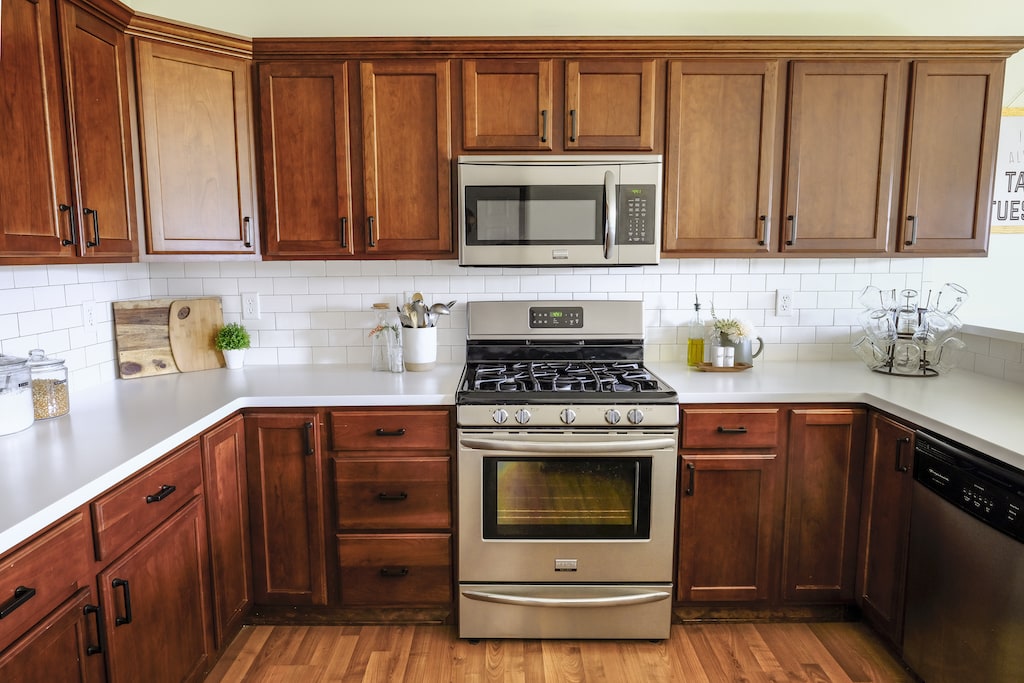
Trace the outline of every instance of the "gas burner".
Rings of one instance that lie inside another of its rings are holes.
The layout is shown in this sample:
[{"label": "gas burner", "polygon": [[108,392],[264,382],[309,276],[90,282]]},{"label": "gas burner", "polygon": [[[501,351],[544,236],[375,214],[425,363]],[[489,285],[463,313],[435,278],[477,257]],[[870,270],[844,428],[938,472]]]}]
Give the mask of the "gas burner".
[{"label": "gas burner", "polygon": [[661,387],[658,380],[638,362],[589,362],[519,361],[507,363],[496,363],[486,362],[470,364],[467,370],[467,389],[479,391],[508,392],[593,392],[636,393],[656,391]]}]

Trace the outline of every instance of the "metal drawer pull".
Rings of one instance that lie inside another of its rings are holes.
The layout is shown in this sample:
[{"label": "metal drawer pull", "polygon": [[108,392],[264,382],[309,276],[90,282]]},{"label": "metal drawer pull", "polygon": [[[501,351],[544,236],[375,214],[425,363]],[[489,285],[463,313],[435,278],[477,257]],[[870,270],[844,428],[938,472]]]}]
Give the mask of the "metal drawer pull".
[{"label": "metal drawer pull", "polygon": [[0,619],[7,617],[19,607],[35,596],[36,592],[34,588],[23,586],[18,586],[15,590],[12,598],[0,608]]},{"label": "metal drawer pull", "polygon": [[406,432],[406,428],[400,428],[396,430],[390,431],[386,430],[382,428],[377,428],[375,432],[376,436],[381,437],[399,437],[404,436]]},{"label": "metal drawer pull", "polygon": [[340,217],[340,244],[341,248],[346,249],[348,248],[348,239],[347,235],[348,231],[347,226],[347,217]]},{"label": "metal drawer pull", "polygon": [[410,570],[406,567],[391,567],[393,568],[384,567],[380,569],[380,575],[385,578],[399,578],[407,576]]},{"label": "metal drawer pull", "polygon": [[251,219],[248,215],[243,218],[244,233],[243,242],[244,247],[248,248],[252,248],[252,234]]},{"label": "metal drawer pull", "polygon": [[374,216],[370,216],[367,218],[368,230],[368,246],[372,248],[377,246],[374,236],[374,223],[375,221]]},{"label": "metal drawer pull", "polygon": [[92,215],[94,240],[92,241],[86,240],[86,247],[90,248],[100,246],[100,231],[98,219],[98,210],[92,209],[86,207],[82,209],[85,217]]},{"label": "metal drawer pull", "polygon": [[684,492],[684,496],[691,496],[695,495],[695,464],[687,462],[686,467],[689,473],[689,478],[688,485]]},{"label": "metal drawer pull", "polygon": [[304,424],[304,454],[308,456],[315,454],[314,439],[314,423],[310,421]]},{"label": "metal drawer pull", "polygon": [[176,490],[176,486],[164,484],[156,494],[147,495],[145,499],[147,504],[152,503],[159,502],[163,500]]},{"label": "metal drawer pull", "polygon": [[86,648],[86,655],[89,656],[103,653],[102,642],[99,638],[99,634],[101,633],[101,624],[100,607],[96,605],[86,604],[83,609],[83,615],[95,614],[98,642],[96,645],[88,645]]},{"label": "metal drawer pull", "polygon": [[61,239],[61,246],[77,246],[77,232],[75,224],[75,213],[72,206],[63,203],[58,205],[58,208],[61,213],[69,212],[70,233],[71,239]]},{"label": "metal drawer pull", "polygon": [[759,215],[759,231],[758,245],[766,245],[769,238],[770,232],[768,221],[768,217],[765,215]]},{"label": "metal drawer pull", "polygon": [[115,616],[115,627],[132,623],[132,615],[130,589],[128,580],[116,578],[112,580],[111,584],[114,589],[119,588],[123,588],[125,613],[123,617],[119,616]]},{"label": "metal drawer pull", "polygon": [[546,109],[541,111],[542,127],[540,141],[545,144],[548,140],[547,133],[547,119],[548,113]]},{"label": "metal drawer pull", "polygon": [[577,142],[577,114],[575,109],[571,109],[569,113],[571,125],[570,142],[574,143]]},{"label": "metal drawer pull", "polygon": [[408,494],[404,492],[394,493],[390,493],[382,492],[378,494],[378,499],[382,501],[403,501],[408,498]]},{"label": "metal drawer pull", "polygon": [[895,471],[904,473],[909,471],[909,466],[904,464],[902,456],[903,452],[903,445],[909,445],[910,441],[910,437],[902,437],[897,440],[896,448]]},{"label": "metal drawer pull", "polygon": [[721,426],[717,426],[717,432],[724,434],[745,434],[749,432],[746,427],[742,426],[734,428],[729,428]]},{"label": "metal drawer pull", "polygon": [[790,224],[790,233],[789,237],[786,241],[786,245],[793,245],[797,238],[797,221],[795,215],[788,215],[787,220]]}]

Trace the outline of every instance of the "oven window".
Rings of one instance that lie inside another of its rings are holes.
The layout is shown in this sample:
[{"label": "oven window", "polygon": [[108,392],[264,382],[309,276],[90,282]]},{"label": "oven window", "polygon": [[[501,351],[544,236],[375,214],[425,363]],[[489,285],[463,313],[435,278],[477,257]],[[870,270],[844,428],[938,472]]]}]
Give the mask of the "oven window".
[{"label": "oven window", "polygon": [[472,245],[536,245],[601,244],[603,240],[603,186],[470,186],[465,188],[466,198],[466,241]]},{"label": "oven window", "polygon": [[483,459],[484,492],[483,499],[483,538],[584,539],[647,539],[650,534],[651,477],[652,458],[604,458],[571,457],[561,458],[489,457]]}]

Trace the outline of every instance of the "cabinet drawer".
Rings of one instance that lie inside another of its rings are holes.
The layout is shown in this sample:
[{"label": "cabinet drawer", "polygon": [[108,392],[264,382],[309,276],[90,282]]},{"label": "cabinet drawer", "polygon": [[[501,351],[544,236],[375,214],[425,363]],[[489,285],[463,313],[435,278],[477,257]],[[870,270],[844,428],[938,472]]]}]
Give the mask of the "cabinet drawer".
[{"label": "cabinet drawer", "polygon": [[0,619],[0,651],[66,600],[84,585],[89,585],[90,548],[88,522],[84,511],[80,511],[57,523],[30,542],[0,560],[0,611],[4,615]]},{"label": "cabinet drawer", "polygon": [[691,408],[684,407],[682,411],[681,430],[681,447],[686,448],[736,448],[775,447],[778,442],[778,422],[779,410],[775,408],[740,408],[736,409],[708,408]]},{"label": "cabinet drawer", "polygon": [[449,457],[424,458],[376,459],[334,458],[337,525],[338,530],[381,529],[446,529],[451,527]]},{"label": "cabinet drawer", "polygon": [[450,420],[449,411],[445,409],[426,410],[422,409],[402,410],[338,411],[331,413],[331,449],[341,451],[374,451],[382,455],[395,451],[428,450],[448,451],[450,447]]},{"label": "cabinet drawer", "polygon": [[411,534],[407,535],[355,535],[338,537],[342,605],[347,606],[421,606],[448,603],[452,600],[451,549],[451,534]]},{"label": "cabinet drawer", "polygon": [[167,456],[156,464],[94,501],[92,507],[96,541],[96,559],[102,561],[118,555],[190,500],[200,489],[202,480],[199,442],[195,441],[188,444]]}]

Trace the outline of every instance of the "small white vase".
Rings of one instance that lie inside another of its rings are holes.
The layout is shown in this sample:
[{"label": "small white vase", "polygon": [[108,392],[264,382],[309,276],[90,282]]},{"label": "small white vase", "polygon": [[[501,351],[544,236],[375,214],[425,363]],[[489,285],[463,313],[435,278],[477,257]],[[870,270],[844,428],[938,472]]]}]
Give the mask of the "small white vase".
[{"label": "small white vase", "polygon": [[414,328],[402,327],[404,364],[407,371],[424,371],[432,369],[436,365],[437,349],[437,327]]},{"label": "small white vase", "polygon": [[232,369],[238,369],[243,367],[244,361],[245,349],[224,349],[222,351],[227,368]]}]

